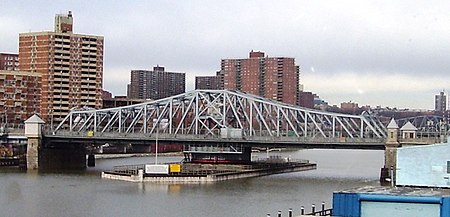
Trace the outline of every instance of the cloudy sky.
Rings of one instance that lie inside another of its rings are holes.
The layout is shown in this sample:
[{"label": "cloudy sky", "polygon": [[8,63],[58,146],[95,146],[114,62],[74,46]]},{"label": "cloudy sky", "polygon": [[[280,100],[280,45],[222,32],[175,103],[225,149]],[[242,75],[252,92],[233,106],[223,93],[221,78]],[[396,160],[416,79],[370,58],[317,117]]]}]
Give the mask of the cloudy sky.
[{"label": "cloudy sky", "polygon": [[206,0],[170,1],[108,1],[104,0],[92,1],[50,1],[0,0],[0,52],[18,52],[18,33],[53,30],[54,15],[72,10],[74,18],[74,32],[105,36],[104,71],[104,88],[116,95],[125,95],[131,69],[149,69],[158,64],[170,71],[186,72],[187,91],[193,89],[196,75],[214,75],[220,68],[220,60],[226,58],[246,58],[250,50],[264,51],[267,55],[293,57],[301,68],[301,81],[305,90],[314,92],[332,104],[351,101],[364,105],[377,105],[402,108],[434,109],[434,95],[443,90],[450,91],[450,1],[321,1],[283,0],[263,1]]}]

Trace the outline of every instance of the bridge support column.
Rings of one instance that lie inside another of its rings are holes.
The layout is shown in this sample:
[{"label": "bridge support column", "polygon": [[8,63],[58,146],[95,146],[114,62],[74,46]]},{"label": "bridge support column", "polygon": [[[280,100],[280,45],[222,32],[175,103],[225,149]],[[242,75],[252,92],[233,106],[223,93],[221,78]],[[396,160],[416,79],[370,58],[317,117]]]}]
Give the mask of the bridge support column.
[{"label": "bridge support column", "polygon": [[388,184],[395,185],[397,157],[397,150],[400,145],[398,137],[399,128],[394,119],[392,119],[387,128],[388,134],[387,140],[385,146],[385,157],[384,168],[382,168],[380,176],[380,180],[381,184]]},{"label": "bridge support column", "polygon": [[88,167],[95,167],[95,155],[93,154],[88,154]]},{"label": "bridge support column", "polygon": [[39,153],[42,147],[41,146],[42,134],[41,130],[43,125],[45,122],[35,114],[24,122],[25,124],[25,135],[27,138],[27,169],[30,170],[34,170],[39,169]]}]

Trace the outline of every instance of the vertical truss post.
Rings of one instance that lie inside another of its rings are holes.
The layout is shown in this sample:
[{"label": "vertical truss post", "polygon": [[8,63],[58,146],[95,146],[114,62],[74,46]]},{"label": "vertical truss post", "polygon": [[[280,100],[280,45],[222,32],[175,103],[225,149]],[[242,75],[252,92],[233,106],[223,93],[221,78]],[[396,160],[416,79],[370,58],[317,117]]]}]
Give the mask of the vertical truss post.
[{"label": "vertical truss post", "polygon": [[276,124],[277,132],[277,137],[281,136],[280,135],[280,120],[281,122],[280,117],[280,109],[281,108],[277,107],[277,111],[276,122],[277,120]]},{"label": "vertical truss post", "polygon": [[97,132],[97,112],[94,112],[94,130],[92,131]]},{"label": "vertical truss post", "polygon": [[199,107],[198,109],[199,105],[199,94],[198,91],[195,95],[195,106],[194,110],[195,114],[195,126],[194,124],[195,128],[195,135],[198,135],[198,119]]},{"label": "vertical truss post", "polygon": [[122,107],[118,112],[119,116],[118,119],[119,117],[119,121],[118,132],[121,133],[122,131]]},{"label": "vertical truss post", "polygon": [[69,115],[69,131],[72,131],[73,129],[73,115],[72,111]]},{"label": "vertical truss post", "polygon": [[147,122],[148,118],[147,115],[147,111],[148,105],[145,105],[144,108],[143,120],[143,124],[144,130],[143,129],[144,134],[147,134]]},{"label": "vertical truss post", "polygon": [[332,130],[333,138],[337,137],[336,136],[336,118],[337,117],[333,116],[332,123]]},{"label": "vertical truss post", "polygon": [[[250,121],[249,126],[249,136],[252,136],[253,134],[253,102],[249,102],[250,108],[250,112],[249,112],[250,114],[249,123]],[[247,101],[249,101],[248,98]]]},{"label": "vertical truss post", "polygon": [[363,120],[360,119],[360,138],[364,138],[364,124]]},{"label": "vertical truss post", "polygon": [[173,98],[170,102],[169,107],[170,110],[169,111],[169,134],[172,134],[172,130],[173,116]]}]

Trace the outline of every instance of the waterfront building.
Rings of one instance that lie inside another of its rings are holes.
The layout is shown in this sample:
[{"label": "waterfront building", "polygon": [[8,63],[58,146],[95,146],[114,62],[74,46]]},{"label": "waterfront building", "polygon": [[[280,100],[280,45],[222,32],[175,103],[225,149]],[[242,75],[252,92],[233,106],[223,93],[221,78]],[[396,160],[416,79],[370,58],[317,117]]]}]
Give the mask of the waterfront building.
[{"label": "waterfront building", "polygon": [[439,95],[435,95],[435,111],[439,112],[443,112],[446,111],[447,100],[447,96],[444,93],[444,91],[441,91]]},{"label": "waterfront building", "polygon": [[220,84],[220,89],[236,90],[248,93],[294,105],[298,103],[299,85],[299,76],[300,72],[299,67],[295,65],[295,59],[287,57],[267,57],[263,52],[255,51],[250,51],[249,58],[235,59],[221,59]]},{"label": "waterfront building", "polygon": [[179,72],[167,72],[164,67],[159,66],[155,66],[152,71],[148,70],[132,70],[131,75],[130,84],[128,85],[127,94],[128,98],[141,99],[159,99],[164,98],[183,93],[185,92],[185,73]]},{"label": "waterfront building", "polygon": [[450,158],[448,154],[450,151],[450,143],[445,143],[443,144],[438,144],[423,146],[415,146],[398,148],[397,153],[396,183],[397,186],[408,186],[431,187],[435,187],[450,188]]},{"label": "waterfront building", "polygon": [[41,89],[41,73],[33,73],[21,71],[5,70],[0,70],[0,126],[6,124],[10,126],[23,124],[23,121],[29,118],[35,113],[40,113]]},{"label": "waterfront building", "polygon": [[195,89],[206,90],[215,90],[220,89],[220,72],[218,72],[217,71],[216,76],[196,76],[195,81]]},{"label": "waterfront building", "polygon": [[358,217],[379,217],[384,216],[407,217],[450,217],[450,189],[432,188],[402,187],[395,188],[389,187],[363,187],[355,189],[336,192],[333,193],[333,216]]},{"label": "waterfront building", "polygon": [[40,116],[46,122],[51,121],[57,123],[63,119],[69,112],[72,108],[102,108],[103,46],[104,37],[100,36],[73,33],[73,16],[69,10],[68,14],[59,14],[55,16],[55,24],[54,31],[49,31],[25,33],[19,34],[19,69],[23,71],[28,71],[32,73],[39,73],[42,77],[42,86],[41,111]]},{"label": "waterfront building", "polygon": [[18,70],[18,66],[19,62],[18,54],[8,53],[0,53],[0,70]]},{"label": "waterfront building", "polygon": [[[391,162],[395,165],[390,172],[393,180],[392,186],[386,187],[366,187],[349,190],[341,191],[333,193],[333,215],[337,216],[356,217],[372,217],[385,216],[408,217],[414,216],[441,217],[450,217],[450,183],[449,179],[450,169],[450,158],[448,154],[450,151],[450,142],[429,145],[425,145],[423,138],[417,139],[417,128],[408,122],[400,129],[400,133],[397,132],[398,126],[393,118],[387,127],[389,136],[387,142],[392,144],[385,150],[393,153],[393,158]],[[403,144],[399,147],[398,140]],[[385,157],[387,163],[387,155]]]}]

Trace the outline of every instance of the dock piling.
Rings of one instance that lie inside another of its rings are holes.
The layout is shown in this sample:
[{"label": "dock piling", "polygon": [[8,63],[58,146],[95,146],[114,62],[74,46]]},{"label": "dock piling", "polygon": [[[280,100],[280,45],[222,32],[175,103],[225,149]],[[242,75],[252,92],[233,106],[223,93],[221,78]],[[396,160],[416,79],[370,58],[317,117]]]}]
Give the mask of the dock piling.
[{"label": "dock piling", "polygon": [[289,208],[288,215],[290,217],[292,217],[292,208]]},{"label": "dock piling", "polygon": [[313,211],[311,211],[315,216],[315,204],[312,204],[311,210]]},{"label": "dock piling", "polygon": [[278,211],[278,217],[282,217],[281,211]]},{"label": "dock piling", "polygon": [[305,214],[304,211],[305,210],[303,205],[302,207],[301,205],[300,214],[303,215]]}]

